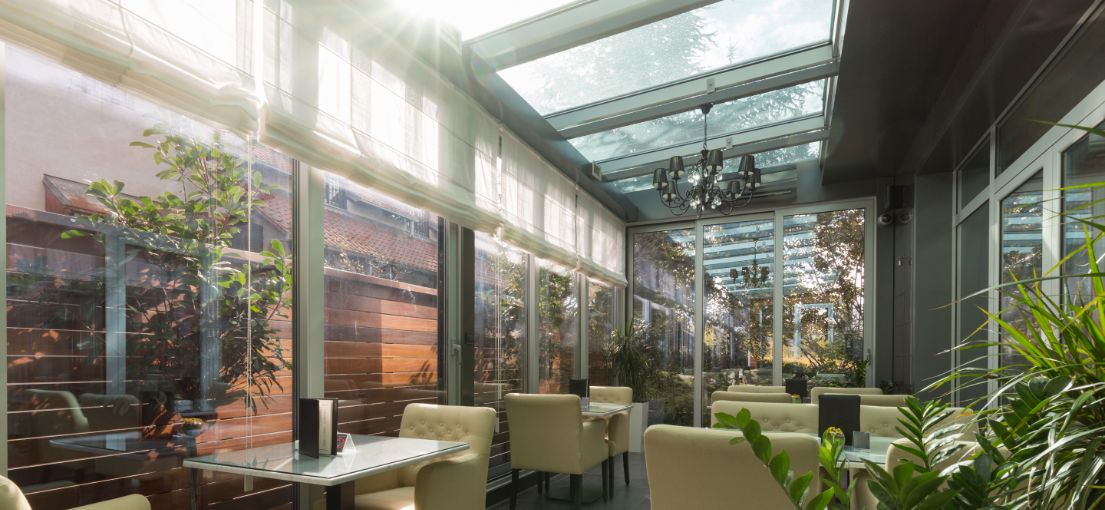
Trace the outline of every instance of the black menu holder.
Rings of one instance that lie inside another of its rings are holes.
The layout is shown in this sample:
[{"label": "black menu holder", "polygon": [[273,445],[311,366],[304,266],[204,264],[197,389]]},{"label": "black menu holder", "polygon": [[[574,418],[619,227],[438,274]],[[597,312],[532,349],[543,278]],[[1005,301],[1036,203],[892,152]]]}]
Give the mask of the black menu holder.
[{"label": "black menu holder", "polygon": [[338,400],[322,398],[301,398],[299,406],[299,454],[317,458],[320,455],[337,455],[337,448]]},{"label": "black menu holder", "polygon": [[785,391],[791,395],[799,395],[804,401],[808,396],[808,379],[804,377],[793,377],[795,378],[785,380]]},{"label": "black menu holder", "polygon": [[582,399],[589,396],[589,390],[588,379],[570,379],[569,384],[569,392],[578,396]]},{"label": "black menu holder", "polygon": [[839,428],[844,434],[845,444],[850,446],[853,442],[853,432],[860,430],[860,397],[856,395],[832,394],[822,394],[819,398],[819,428],[819,436],[823,437],[825,430],[830,427]]}]

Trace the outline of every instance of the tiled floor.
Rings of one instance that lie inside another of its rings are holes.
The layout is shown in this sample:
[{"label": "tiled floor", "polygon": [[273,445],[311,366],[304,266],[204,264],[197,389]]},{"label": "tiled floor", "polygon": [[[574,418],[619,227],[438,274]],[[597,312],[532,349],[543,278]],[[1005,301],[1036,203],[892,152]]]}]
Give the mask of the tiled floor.
[{"label": "tiled floor", "polygon": [[[621,459],[617,460],[615,464],[616,475],[612,500],[604,503],[601,499],[582,507],[588,510],[646,510],[650,509],[649,494],[643,456],[638,453],[630,453],[630,483],[627,487],[624,482]],[[536,486],[521,492],[518,496],[516,510],[536,510],[571,509],[572,505],[566,502],[545,499],[545,495],[538,495]],[[583,487],[586,493],[601,491],[601,469],[597,467],[584,475]],[[551,480],[551,491],[554,496],[567,497],[569,480],[566,475],[558,475]],[[509,510],[509,501],[504,501],[489,508],[495,510]]]}]

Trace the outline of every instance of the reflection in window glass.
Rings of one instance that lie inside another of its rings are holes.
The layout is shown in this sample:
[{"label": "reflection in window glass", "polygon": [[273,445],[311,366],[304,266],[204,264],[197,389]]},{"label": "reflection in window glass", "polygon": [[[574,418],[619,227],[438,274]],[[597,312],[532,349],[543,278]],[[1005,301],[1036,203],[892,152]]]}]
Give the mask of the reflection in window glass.
[{"label": "reflection in window glass", "polygon": [[696,337],[694,324],[695,234],[691,229],[678,230],[637,233],[633,235],[633,319],[642,323],[652,349],[652,368],[650,386],[649,422],[692,426],[694,418],[694,352]]},{"label": "reflection in window glass", "polygon": [[[1000,279],[1002,284],[1018,281],[1029,281],[1042,275],[1043,232],[1042,173],[1037,174],[1001,200],[1001,258],[1000,262],[1001,274]],[[1016,288],[1011,288],[1001,293],[1000,306],[1002,319],[1012,324],[1018,324],[1023,321],[1022,314],[1015,306]],[[1003,341],[999,360],[1000,366],[1009,366],[1022,362],[1012,349],[1005,346]],[[999,335],[1004,341],[1005,333],[1004,329],[999,329]]]},{"label": "reflection in window glass", "polygon": [[753,0],[725,0],[504,70],[499,73],[521,96],[543,115],[648,88],[829,39],[833,7],[832,0],[787,0],[768,2]]},{"label": "reflection in window glass", "polygon": [[361,434],[397,434],[404,406],[412,402],[443,403],[443,394],[440,390],[438,305],[439,229],[437,217],[332,174],[328,180],[327,201],[324,214],[325,310],[324,352],[325,360],[325,396],[340,399],[340,432]]},{"label": "reflection in window glass", "polygon": [[705,397],[732,384],[772,384],[773,347],[774,233],[774,220],[767,219],[705,226],[703,233],[703,262],[705,274],[705,321],[703,356],[703,370]]},{"label": "reflection in window glass", "polygon": [[[1068,189],[1063,191],[1063,208],[1064,218],[1062,228],[1064,258],[1073,254],[1064,264],[1063,273],[1067,275],[1087,274],[1091,271],[1085,251],[1074,253],[1086,243],[1087,233],[1078,219],[1100,222],[1105,212],[1105,187],[1089,187],[1081,189]],[[1088,134],[1063,152],[1063,186],[1068,187],[1105,181],[1105,138],[1094,134]],[[1091,278],[1071,278],[1064,281],[1067,297],[1072,304],[1087,303],[1095,297]],[[1093,248],[1098,255],[1105,253],[1105,242],[1098,240]],[[1097,234],[1091,230],[1090,235]],[[1103,123],[1098,129],[1105,127]]]},{"label": "reflection in window glass", "polygon": [[475,340],[473,389],[474,405],[490,407],[496,410],[500,426],[492,442],[488,476],[495,477],[509,470],[509,439],[503,395],[523,391],[523,362],[527,335],[526,308],[525,304],[528,264],[526,254],[496,240],[492,236],[476,232],[475,291]]},{"label": "reflection in window glass", "polygon": [[620,326],[616,316],[617,300],[621,289],[591,280],[588,285],[588,377],[591,385],[602,386],[608,386],[616,383],[609,354],[611,344],[612,332]]},{"label": "reflection in window glass", "polygon": [[[703,116],[700,110],[696,109],[572,139],[570,143],[591,161],[600,161],[692,142],[701,142],[703,134]],[[741,131],[822,111],[825,80],[775,90],[714,105],[709,114],[709,136],[716,136]],[[724,139],[711,143],[711,149],[725,145]]]},{"label": "reflection in window glass", "polygon": [[865,217],[863,208],[818,213],[784,216],[784,261],[783,360],[784,379],[802,372],[811,378],[810,386],[827,385],[865,386],[867,367],[864,349]]},{"label": "reflection in window glass", "polygon": [[[200,123],[8,44],[5,51],[5,174],[7,194],[7,264],[8,476],[19,484],[34,508],[68,508],[135,492],[146,495],[154,508],[188,509],[188,472],[179,466],[185,457],[291,440],[291,174],[294,163],[285,156]],[[256,492],[244,493],[240,477],[202,473],[197,488],[212,506],[231,502],[266,509],[293,496],[288,483],[257,479]]]},{"label": "reflection in window glass", "polygon": [[579,330],[579,317],[578,286],[576,276],[573,272],[546,261],[542,261],[539,268],[537,285],[538,299],[537,309],[538,317],[538,346],[539,352],[538,381],[540,393],[567,393],[569,382],[574,376],[577,357]]},{"label": "reflection in window glass", "polygon": [[990,145],[988,140],[982,143],[979,148],[969,159],[960,170],[958,176],[958,192],[959,208],[963,208],[968,202],[979,194],[990,183]]},{"label": "reflection in window glass", "polygon": [[[988,341],[987,330],[981,327],[988,321],[985,314],[988,298],[985,293],[973,295],[988,286],[988,279],[989,217],[988,204],[984,204],[958,225],[957,257],[958,321],[958,334],[955,340],[960,347],[956,353],[958,369],[980,373],[988,369],[988,354],[986,348]],[[962,380],[959,392],[960,402],[964,404],[986,395],[987,389],[984,383],[980,384]]]}]

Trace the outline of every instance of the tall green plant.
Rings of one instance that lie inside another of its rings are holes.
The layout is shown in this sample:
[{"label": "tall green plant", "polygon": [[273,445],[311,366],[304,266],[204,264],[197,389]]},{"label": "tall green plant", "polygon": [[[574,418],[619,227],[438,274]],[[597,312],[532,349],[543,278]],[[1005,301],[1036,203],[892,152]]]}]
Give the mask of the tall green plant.
[{"label": "tall green plant", "polygon": [[[88,215],[78,221],[79,228],[66,231],[62,237],[93,235],[100,241],[118,243],[126,250],[122,260],[112,260],[126,282],[128,264],[138,262],[137,281],[130,281],[126,290],[128,347],[127,377],[168,396],[217,405],[239,398],[256,411],[258,397],[282,387],[277,373],[291,367],[282,350],[274,321],[286,318],[292,282],[290,258],[281,241],[273,240],[257,259],[233,255],[230,249],[236,237],[249,225],[252,208],[263,205],[267,193],[259,172],[254,174],[242,160],[224,148],[217,137],[209,144],[152,129],[130,145],[151,152],[158,177],[172,188],[156,196],[132,197],[124,194],[124,183],[100,179],[89,184],[86,193],[103,207],[104,213]],[[216,367],[205,366],[205,360],[217,360]]]},{"label": "tall green plant", "polygon": [[628,330],[623,329],[613,332],[608,354],[619,384],[629,387],[633,390],[633,397],[636,402],[648,402],[652,364],[651,346],[648,342],[644,323],[636,319]]}]

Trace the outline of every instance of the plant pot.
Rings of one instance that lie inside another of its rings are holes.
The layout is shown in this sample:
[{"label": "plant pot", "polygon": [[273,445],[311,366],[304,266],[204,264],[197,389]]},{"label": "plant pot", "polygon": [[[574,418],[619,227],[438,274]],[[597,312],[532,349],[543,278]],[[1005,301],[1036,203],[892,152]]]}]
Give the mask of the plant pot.
[{"label": "plant pot", "polygon": [[643,402],[641,403],[633,403],[630,414],[629,447],[629,452],[643,452],[643,438],[644,432],[649,423],[649,403]]}]

